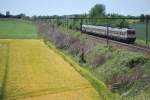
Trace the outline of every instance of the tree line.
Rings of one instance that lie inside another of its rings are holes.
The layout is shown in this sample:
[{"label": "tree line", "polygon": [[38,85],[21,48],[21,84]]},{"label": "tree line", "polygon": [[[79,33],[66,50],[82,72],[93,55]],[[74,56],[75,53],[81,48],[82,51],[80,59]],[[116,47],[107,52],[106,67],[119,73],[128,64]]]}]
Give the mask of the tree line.
[{"label": "tree line", "polygon": [[[63,24],[63,23],[66,18],[86,18],[83,21],[83,23],[95,25],[107,25],[105,24],[109,23],[109,26],[114,27],[129,27],[130,21],[129,22],[130,17],[132,19],[136,18],[134,19],[139,19],[139,22],[146,22],[146,19],[150,19],[150,15],[146,15],[142,14],[138,16],[134,16],[128,15],[127,16],[115,13],[106,13],[106,9],[105,5],[101,4],[96,4],[96,5],[92,7],[88,14],[74,14],[70,15],[56,16],[58,15],[50,16],[33,16],[32,19],[37,20],[52,19],[56,19],[55,22],[59,25]],[[75,28],[75,29],[79,27],[80,21],[76,19],[77,20],[71,20],[69,24],[69,28]],[[113,18],[115,19],[110,19],[107,21],[104,19],[94,19],[97,18]],[[123,18],[128,18],[126,19],[121,19]],[[90,18],[89,20],[87,19]],[[62,20],[63,18],[64,20]]]},{"label": "tree line", "polygon": [[[109,26],[114,27],[129,27],[129,20],[123,19],[120,18],[129,18],[134,19],[138,18],[140,22],[146,22],[146,19],[150,19],[150,15],[146,15],[142,14],[139,16],[130,16],[132,15],[125,16],[120,14],[114,13],[106,13],[106,9],[105,5],[101,4],[96,4],[96,5],[92,7],[88,14],[80,14],[64,15],[60,16],[56,15],[50,16],[34,16],[30,17],[25,15],[26,14],[11,15],[9,11],[6,12],[6,15],[5,15],[1,13],[0,14],[0,18],[21,18],[35,20],[41,20],[54,19],[55,23],[58,25],[62,25],[64,22],[66,18],[86,18],[83,21],[83,23],[95,25],[105,25],[109,23]],[[69,22],[69,28],[79,28],[81,22],[78,20],[73,20]],[[104,19],[94,19],[97,18],[117,18],[115,19],[110,19],[107,21]],[[89,20],[87,19],[90,18]]]},{"label": "tree line", "polygon": [[11,15],[9,11],[6,11],[6,14],[4,14],[0,13],[0,18],[20,18],[18,19],[23,18],[29,18],[29,17],[22,13],[17,15]]}]

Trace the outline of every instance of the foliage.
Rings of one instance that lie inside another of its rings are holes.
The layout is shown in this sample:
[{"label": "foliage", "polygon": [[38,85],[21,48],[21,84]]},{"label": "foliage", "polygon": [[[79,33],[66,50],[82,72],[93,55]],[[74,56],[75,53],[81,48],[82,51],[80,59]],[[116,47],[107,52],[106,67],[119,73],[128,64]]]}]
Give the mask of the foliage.
[{"label": "foliage", "polygon": [[128,28],[129,27],[129,23],[125,20],[122,20],[117,26],[121,28]]},{"label": "foliage", "polygon": [[94,18],[99,17],[103,17],[105,14],[105,6],[102,4],[97,4],[92,8],[91,9],[89,13],[89,15],[92,19],[93,18],[96,17]]},{"label": "foliage", "polygon": [[43,27],[43,29],[47,26],[44,26],[40,24],[38,25],[39,33],[43,33],[41,35],[45,38],[51,41],[55,44],[57,48],[62,49],[66,49],[72,54],[76,56],[80,55],[82,51],[82,48],[84,48],[85,53],[88,49],[87,45],[83,43],[78,39],[74,36],[67,34],[66,33],[61,31],[61,30],[57,28],[51,29],[49,31],[45,30],[42,30]]},{"label": "foliage", "polygon": [[[147,65],[147,59],[149,62],[149,60],[140,55],[136,56],[137,54],[132,53],[125,51],[116,51],[116,50],[111,53],[113,54],[111,58],[107,60],[104,64],[99,66],[99,67],[94,68],[93,71],[91,71],[93,74],[94,75],[98,78],[105,81],[108,84],[111,84],[111,88],[115,88],[114,90],[119,93],[125,93],[130,90],[130,94],[132,90],[133,93],[135,93],[136,95],[140,94],[140,90],[137,94],[136,93],[137,92],[133,92],[134,91],[138,88],[140,87],[136,86],[135,85],[135,84],[141,81],[143,81],[143,78],[141,78],[145,75],[141,73],[146,73],[144,74],[149,75],[146,77],[149,77],[150,74],[149,74],[145,72],[147,68],[150,65]],[[148,85],[149,84],[145,85],[146,82],[142,82],[144,83],[139,83],[141,86],[146,85],[143,87],[147,87]],[[111,83],[108,82],[111,80],[112,80]],[[132,87],[137,87],[133,89]],[[142,91],[141,87],[140,89]],[[144,66],[146,67],[141,67]],[[135,70],[136,68],[136,72]],[[133,96],[132,94],[131,96]]]},{"label": "foliage", "polygon": [[29,17],[30,16],[26,16],[26,15],[22,13],[17,15],[11,15],[9,11],[6,11],[6,15],[5,15],[1,13],[0,14],[0,18],[11,18],[22,19],[20,18],[24,19],[24,18],[28,19]]},{"label": "foliage", "polygon": [[150,19],[150,15],[147,15],[141,14],[139,18],[140,18],[140,22],[146,22],[148,18],[148,21]]},{"label": "foliage", "polygon": [[142,14],[140,16],[140,21],[143,22],[145,21],[145,16],[146,15]]}]

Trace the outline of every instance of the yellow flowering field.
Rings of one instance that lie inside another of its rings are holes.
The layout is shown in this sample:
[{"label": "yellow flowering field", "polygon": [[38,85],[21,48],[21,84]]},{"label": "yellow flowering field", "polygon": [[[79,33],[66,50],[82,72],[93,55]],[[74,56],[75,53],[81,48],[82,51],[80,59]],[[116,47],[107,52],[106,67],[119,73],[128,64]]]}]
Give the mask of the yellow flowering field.
[{"label": "yellow flowering field", "polygon": [[0,45],[0,82],[2,82],[4,73],[4,69],[6,61],[5,62],[6,58],[5,59],[6,56],[6,52],[4,51],[8,48],[5,46],[4,45],[2,42]]},{"label": "yellow flowering field", "polygon": [[[6,100],[100,100],[100,98],[97,92],[84,77],[83,77],[67,62],[58,54],[54,51],[50,49],[46,46],[42,40],[31,39],[27,39],[21,40],[17,39],[11,40],[12,39],[7,40],[1,39],[0,42],[0,70],[2,74],[4,72],[3,68],[6,64],[7,66],[6,81],[4,87],[3,99]],[[2,76],[4,75],[0,74],[0,80],[2,80]]]}]

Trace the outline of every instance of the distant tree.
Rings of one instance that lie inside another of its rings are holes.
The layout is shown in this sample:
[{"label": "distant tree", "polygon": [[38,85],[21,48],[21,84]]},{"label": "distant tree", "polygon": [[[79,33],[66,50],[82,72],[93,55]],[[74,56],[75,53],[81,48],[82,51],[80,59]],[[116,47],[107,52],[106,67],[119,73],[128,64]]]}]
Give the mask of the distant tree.
[{"label": "distant tree", "polygon": [[6,11],[6,17],[9,17],[10,16],[10,12],[8,11]]},{"label": "distant tree", "polygon": [[145,15],[145,19],[146,18],[150,19],[150,15]]},{"label": "distant tree", "polygon": [[114,13],[106,15],[112,18],[121,18],[126,17],[120,14]]},{"label": "distant tree", "polygon": [[121,28],[128,28],[129,26],[129,24],[124,18],[117,26]]},{"label": "distant tree", "polygon": [[37,20],[38,18],[39,17],[35,15],[30,18],[33,20]]},{"label": "distant tree", "polygon": [[109,26],[114,27],[127,27],[128,25],[128,24],[127,20],[123,20],[120,18],[126,18],[128,17],[120,14],[114,13],[110,13],[106,15],[108,16],[106,17],[115,18],[113,19],[109,19],[108,22]]},{"label": "distant tree", "polygon": [[127,18],[136,18],[136,16],[128,15],[127,14]]},{"label": "distant tree", "polygon": [[92,8],[91,9],[89,13],[89,16],[92,18],[97,17],[101,17],[105,16],[105,5],[101,4],[97,4]]},{"label": "distant tree", "polygon": [[4,14],[0,13],[0,18],[4,18],[6,16]]},{"label": "distant tree", "polygon": [[150,15],[145,15],[145,22],[147,22],[148,23],[150,19]]},{"label": "distant tree", "polygon": [[150,15],[148,15],[149,20],[150,19]]},{"label": "distant tree", "polygon": [[145,16],[146,15],[142,14],[140,16],[140,22],[144,22],[145,20]]},{"label": "distant tree", "polygon": [[24,14],[20,14],[15,16],[18,18],[25,18],[27,16]]}]

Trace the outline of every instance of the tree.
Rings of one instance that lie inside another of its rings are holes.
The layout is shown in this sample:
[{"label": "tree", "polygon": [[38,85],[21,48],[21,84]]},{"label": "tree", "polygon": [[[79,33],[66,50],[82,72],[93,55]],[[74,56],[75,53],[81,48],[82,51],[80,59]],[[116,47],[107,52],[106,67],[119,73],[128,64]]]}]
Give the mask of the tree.
[{"label": "tree", "polygon": [[129,27],[129,23],[124,19],[118,24],[120,25],[117,25],[118,27],[123,28],[128,28]]},{"label": "tree", "polygon": [[4,14],[0,13],[0,18],[4,18],[6,16]]},{"label": "tree", "polygon": [[10,12],[8,11],[6,11],[6,17],[10,17]]},{"label": "tree", "polygon": [[97,4],[92,8],[91,9],[89,13],[89,16],[92,18],[97,17],[101,17],[105,16],[105,5],[101,4]]},{"label": "tree", "polygon": [[26,16],[26,15],[21,13],[21,14],[15,16],[18,18],[25,18]]},{"label": "tree", "polygon": [[[126,16],[116,13],[112,13],[110,14],[109,15],[109,17],[114,18],[124,18]],[[107,16],[108,16],[108,15],[107,15]]]},{"label": "tree", "polygon": [[150,15],[145,15],[146,20],[147,19],[150,19]]},{"label": "tree", "polygon": [[146,15],[142,14],[140,16],[140,22],[144,22],[145,20],[145,16]]}]

